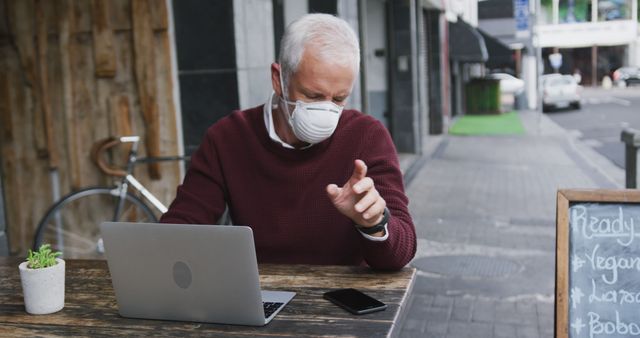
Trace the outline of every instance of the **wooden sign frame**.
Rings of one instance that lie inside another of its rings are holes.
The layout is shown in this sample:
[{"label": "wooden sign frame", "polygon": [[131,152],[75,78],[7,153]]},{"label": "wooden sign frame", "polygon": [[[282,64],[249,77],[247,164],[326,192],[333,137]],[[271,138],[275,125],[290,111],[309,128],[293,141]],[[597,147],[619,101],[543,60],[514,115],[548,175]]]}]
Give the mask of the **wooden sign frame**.
[{"label": "wooden sign frame", "polygon": [[604,203],[640,203],[640,190],[624,189],[617,190],[599,189],[565,189],[557,191],[556,240],[556,267],[555,300],[555,337],[560,338],[569,338],[569,237],[569,208],[571,203],[579,202]]}]

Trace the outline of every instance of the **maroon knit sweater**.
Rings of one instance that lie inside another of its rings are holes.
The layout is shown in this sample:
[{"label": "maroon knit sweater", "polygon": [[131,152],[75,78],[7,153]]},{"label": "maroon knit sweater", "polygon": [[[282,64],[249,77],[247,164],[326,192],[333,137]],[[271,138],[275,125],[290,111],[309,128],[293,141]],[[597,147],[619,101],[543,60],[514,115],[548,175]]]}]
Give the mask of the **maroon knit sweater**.
[{"label": "maroon knit sweater", "polygon": [[[250,226],[253,230],[258,260],[263,263],[350,265],[367,265],[379,269],[400,269],[414,257],[416,249],[415,229],[407,208],[408,200],[404,193],[402,178],[395,148],[385,127],[376,119],[354,110],[344,110],[333,137],[304,150],[289,149],[272,140],[267,133],[263,115],[263,106],[244,111],[237,111],[219,121],[209,128],[201,145],[192,157],[190,166],[183,184],[178,187],[176,198],[160,221],[165,223],[215,224],[225,210],[225,200],[234,224]],[[368,167],[367,176],[372,178],[378,191],[387,203],[390,214],[388,226],[389,236],[385,241],[379,242],[368,240],[354,227],[353,222],[334,207],[326,193],[326,186],[332,182],[341,187],[353,174],[355,158],[363,160]]]}]

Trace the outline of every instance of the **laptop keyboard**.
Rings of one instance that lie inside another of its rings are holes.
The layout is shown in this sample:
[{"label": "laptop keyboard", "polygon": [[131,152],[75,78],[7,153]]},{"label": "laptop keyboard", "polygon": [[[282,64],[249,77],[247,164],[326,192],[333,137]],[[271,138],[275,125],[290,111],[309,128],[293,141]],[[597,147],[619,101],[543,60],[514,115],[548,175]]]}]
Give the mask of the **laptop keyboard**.
[{"label": "laptop keyboard", "polygon": [[279,302],[263,302],[263,306],[265,315],[265,319],[271,316],[275,311],[279,309],[279,307],[283,305],[283,303]]}]

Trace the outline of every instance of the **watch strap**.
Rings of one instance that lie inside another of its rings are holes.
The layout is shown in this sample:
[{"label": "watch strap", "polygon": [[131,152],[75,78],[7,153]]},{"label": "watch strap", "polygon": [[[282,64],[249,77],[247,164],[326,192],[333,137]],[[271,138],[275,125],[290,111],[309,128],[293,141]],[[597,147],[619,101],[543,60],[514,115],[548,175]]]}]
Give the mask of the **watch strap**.
[{"label": "watch strap", "polygon": [[389,212],[388,208],[385,207],[383,214],[383,217],[381,221],[375,225],[370,227],[357,226],[357,229],[363,233],[370,235],[377,233],[384,230],[388,222],[389,218]]}]

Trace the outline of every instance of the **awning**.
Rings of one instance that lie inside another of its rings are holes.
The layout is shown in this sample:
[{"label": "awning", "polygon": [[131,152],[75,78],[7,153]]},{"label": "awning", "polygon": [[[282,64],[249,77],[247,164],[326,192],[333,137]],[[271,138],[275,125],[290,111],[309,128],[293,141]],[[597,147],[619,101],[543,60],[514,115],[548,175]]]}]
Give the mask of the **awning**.
[{"label": "awning", "polygon": [[480,63],[488,61],[488,54],[484,39],[478,30],[459,18],[456,22],[449,22],[449,55],[450,59],[460,62],[475,62]]},{"label": "awning", "polygon": [[483,37],[486,47],[488,51],[489,57],[486,63],[486,66],[491,69],[502,68],[515,68],[514,64],[513,51],[510,47],[506,45],[496,38],[493,37],[481,29],[477,29]]},{"label": "awning", "polygon": [[445,0],[419,0],[419,6],[426,9],[435,10],[445,11],[447,6],[446,7]]}]

